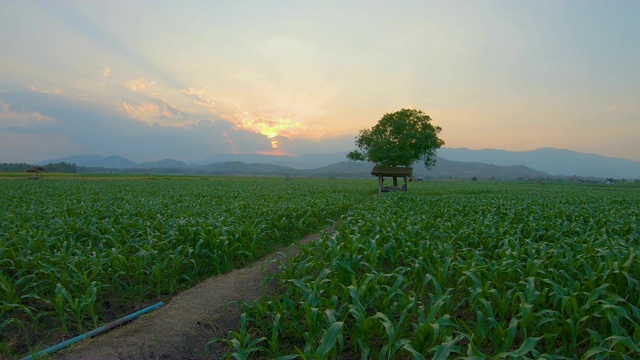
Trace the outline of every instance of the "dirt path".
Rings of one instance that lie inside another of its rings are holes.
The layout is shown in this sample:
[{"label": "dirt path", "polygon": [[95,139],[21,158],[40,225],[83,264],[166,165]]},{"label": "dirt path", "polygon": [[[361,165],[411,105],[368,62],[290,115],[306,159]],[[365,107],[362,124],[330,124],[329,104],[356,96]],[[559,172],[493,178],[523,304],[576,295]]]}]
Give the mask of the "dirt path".
[{"label": "dirt path", "polygon": [[[209,347],[209,355],[205,353],[206,343],[214,337],[226,337],[229,331],[238,328],[241,313],[239,305],[228,305],[233,301],[254,301],[266,292],[265,280],[268,275],[274,273],[277,267],[276,262],[268,263],[272,259],[283,259],[282,253],[273,253],[257,262],[250,267],[237,270],[227,274],[211,278],[198,285],[175,296],[167,304],[148,314],[142,316],[128,324],[96,337],[76,344],[56,354],[52,359],[136,359],[219,359],[227,348],[227,344],[217,343]],[[320,234],[311,234],[297,243],[307,243],[319,238]],[[289,257],[299,252],[299,246],[293,246],[288,251]],[[333,229],[324,229],[328,232]]]}]

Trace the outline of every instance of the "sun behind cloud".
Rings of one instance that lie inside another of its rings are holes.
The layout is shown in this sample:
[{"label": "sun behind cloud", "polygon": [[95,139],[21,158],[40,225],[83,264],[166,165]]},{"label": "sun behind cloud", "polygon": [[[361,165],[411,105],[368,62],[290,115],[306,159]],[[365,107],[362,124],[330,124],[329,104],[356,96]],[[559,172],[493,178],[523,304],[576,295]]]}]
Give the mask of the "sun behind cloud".
[{"label": "sun behind cloud", "polygon": [[253,119],[242,119],[242,122],[238,125],[243,129],[259,133],[270,139],[272,150],[279,150],[279,143],[277,139],[278,136],[282,136],[290,138],[294,135],[296,129],[304,129],[308,127],[300,122],[295,122],[291,119],[285,119],[281,118],[277,119],[264,119],[257,118]]}]

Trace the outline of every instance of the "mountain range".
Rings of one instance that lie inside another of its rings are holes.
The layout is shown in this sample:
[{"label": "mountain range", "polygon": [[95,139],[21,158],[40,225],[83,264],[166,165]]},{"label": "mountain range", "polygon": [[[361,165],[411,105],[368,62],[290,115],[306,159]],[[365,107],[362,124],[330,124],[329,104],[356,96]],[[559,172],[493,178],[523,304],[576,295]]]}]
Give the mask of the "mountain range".
[{"label": "mountain range", "polygon": [[[414,176],[447,179],[463,179],[471,177],[505,179],[561,177],[569,176],[626,179],[640,179],[640,163],[624,159],[552,148],[542,148],[529,151],[517,152],[493,149],[475,150],[464,148],[443,148],[438,150],[438,159],[435,167],[427,170],[419,163],[414,164]],[[329,176],[350,177],[369,176],[372,164],[346,161],[346,152],[314,154],[294,156],[275,156],[256,154],[233,154],[215,155],[198,162],[187,163],[174,159],[137,163],[122,156],[78,155],[40,161],[38,165],[61,162],[74,163],[87,171],[99,171],[99,169],[109,169],[130,172],[141,170],[160,169],[169,173],[183,173],[245,175]]]},{"label": "mountain range", "polygon": [[540,148],[535,150],[518,152],[492,149],[474,150],[463,148],[443,148],[438,150],[438,155],[449,160],[471,162],[478,162],[503,166],[516,165],[522,165],[557,176],[588,176],[605,178],[609,177],[620,179],[640,179],[640,162],[618,158],[554,148]]},{"label": "mountain range", "polygon": [[185,168],[189,166],[181,161],[171,159],[167,159],[153,162],[146,162],[138,163],[123,157],[115,155],[107,156],[107,157],[99,155],[75,155],[56,159],[49,159],[38,162],[36,165],[46,165],[46,164],[63,162],[75,164],[80,167],[86,167],[112,169],[131,169],[136,168],[140,169],[163,168]]}]

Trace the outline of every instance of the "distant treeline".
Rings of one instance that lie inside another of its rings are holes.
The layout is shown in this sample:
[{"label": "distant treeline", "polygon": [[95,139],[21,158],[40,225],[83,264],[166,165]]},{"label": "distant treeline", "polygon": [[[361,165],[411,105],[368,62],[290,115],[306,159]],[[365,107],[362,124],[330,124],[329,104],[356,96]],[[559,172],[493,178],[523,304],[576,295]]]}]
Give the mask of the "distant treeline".
[{"label": "distant treeline", "polygon": [[[45,172],[68,173],[78,173],[78,168],[75,163],[58,162],[60,163],[52,163],[42,166]],[[0,172],[26,172],[30,168],[36,166],[32,164],[20,163],[0,163]]]}]

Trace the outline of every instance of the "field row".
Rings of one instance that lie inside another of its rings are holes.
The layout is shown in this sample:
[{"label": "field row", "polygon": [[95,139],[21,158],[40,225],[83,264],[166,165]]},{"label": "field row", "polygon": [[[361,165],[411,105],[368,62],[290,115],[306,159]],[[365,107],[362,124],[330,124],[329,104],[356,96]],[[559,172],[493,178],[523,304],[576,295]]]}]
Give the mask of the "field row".
[{"label": "field row", "polygon": [[631,359],[640,357],[640,194],[638,190],[556,186],[527,186],[511,184],[437,184],[420,185],[405,193],[385,194],[350,210],[333,234],[324,234],[321,241],[310,244],[288,265],[283,265],[276,278],[283,292],[261,301],[246,305],[241,329],[226,339],[214,339],[229,342],[230,355],[250,354],[264,358],[360,358],[364,359],[445,358],[610,358]]},{"label": "field row", "polygon": [[0,354],[18,354],[30,351],[44,338],[68,337],[80,333],[193,285],[204,278],[242,267],[273,250],[329,225],[352,205],[367,196],[367,188],[352,182],[321,180],[289,180],[260,178],[203,178],[187,180],[83,180],[3,181],[0,197],[0,347]]}]

